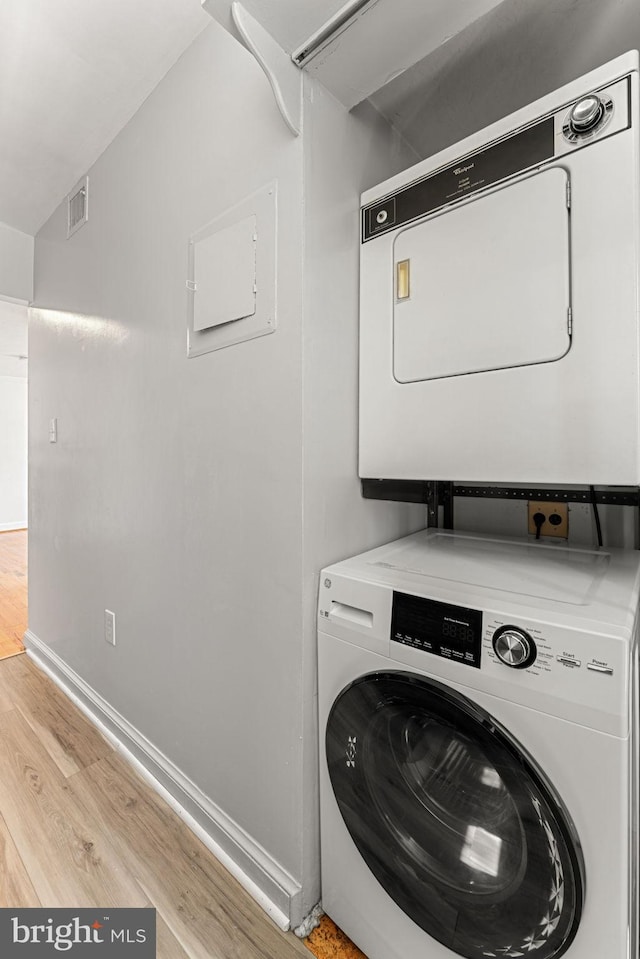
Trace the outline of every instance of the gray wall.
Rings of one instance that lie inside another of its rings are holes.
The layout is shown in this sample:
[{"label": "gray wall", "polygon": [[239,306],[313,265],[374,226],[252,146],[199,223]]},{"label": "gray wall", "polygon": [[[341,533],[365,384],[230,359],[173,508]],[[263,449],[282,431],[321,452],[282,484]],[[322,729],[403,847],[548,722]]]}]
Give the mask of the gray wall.
[{"label": "gray wall", "polygon": [[[369,105],[355,115],[347,112],[317,81],[308,80],[305,87],[304,169],[305,173],[305,253],[303,389],[303,486],[304,508],[303,539],[303,599],[305,695],[303,701],[305,724],[304,738],[309,748],[305,810],[310,833],[317,837],[318,821],[315,784],[317,757],[310,747],[317,743],[316,712],[316,606],[319,568],[425,526],[425,510],[421,507],[362,500],[357,465],[358,389],[359,193],[414,162],[416,157]],[[306,863],[308,873],[317,870],[318,853],[314,843]]]},{"label": "gray wall", "polygon": [[[281,121],[263,74],[249,54],[213,23],[194,43],[90,171],[90,221],[67,242],[64,206],[57,209],[36,240],[36,306],[30,328],[30,628],[292,875],[298,875],[302,813],[297,798],[300,758],[301,514],[302,144],[290,136]],[[276,177],[279,182],[279,250],[278,329],[275,334],[190,360],[186,358],[187,244],[189,234]],[[103,639],[103,609],[116,613],[117,647],[110,647]],[[48,443],[48,422],[58,417],[58,444]]]},{"label": "gray wall", "polygon": [[[67,242],[64,207],[59,208],[36,238],[36,304],[30,328],[30,632],[148,740],[233,823],[236,835],[301,890],[290,909],[295,924],[318,897],[314,610],[319,566],[423,525],[423,509],[361,501],[356,471],[358,190],[410,162],[378,115],[356,120],[329,99],[318,109],[307,99],[308,142],[292,137],[277,112],[268,82],[252,57],[213,23],[185,54],[90,171],[90,221]],[[188,361],[185,353],[187,242],[189,235],[260,186],[278,178],[278,329],[270,335]],[[116,611],[116,648],[103,639],[103,609]],[[303,231],[304,175],[317,229]],[[48,423],[58,417],[58,444],[48,443]],[[333,197],[330,180],[335,174],[339,187]],[[312,248],[303,260],[304,239]]]}]

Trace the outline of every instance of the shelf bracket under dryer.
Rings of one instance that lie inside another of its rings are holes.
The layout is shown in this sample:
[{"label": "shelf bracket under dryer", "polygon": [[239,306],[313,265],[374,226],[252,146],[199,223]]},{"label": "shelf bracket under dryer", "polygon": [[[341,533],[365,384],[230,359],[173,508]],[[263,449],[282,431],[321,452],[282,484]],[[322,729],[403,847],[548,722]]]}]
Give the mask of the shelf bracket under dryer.
[{"label": "shelf bracket under dryer", "polygon": [[426,485],[427,527],[436,528],[440,525],[439,516],[439,507],[443,506],[443,517],[442,528],[447,529],[454,529],[453,504],[453,483],[448,481],[427,481]]}]

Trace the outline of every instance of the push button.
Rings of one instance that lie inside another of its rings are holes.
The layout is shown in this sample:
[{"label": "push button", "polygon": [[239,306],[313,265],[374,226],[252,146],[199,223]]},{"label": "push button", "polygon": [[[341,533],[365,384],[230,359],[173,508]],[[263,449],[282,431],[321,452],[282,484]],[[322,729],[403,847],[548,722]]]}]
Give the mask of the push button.
[{"label": "push button", "polygon": [[396,212],[395,197],[392,197],[368,209],[365,223],[366,225],[365,238],[386,230],[393,226],[396,220]]},{"label": "push button", "polygon": [[561,656],[557,656],[557,660],[562,663],[569,666],[574,667],[580,667],[582,662],[572,658]]},{"label": "push button", "polygon": [[598,663],[591,662],[587,664],[587,669],[608,675],[613,675],[613,668],[608,666],[602,665]]}]

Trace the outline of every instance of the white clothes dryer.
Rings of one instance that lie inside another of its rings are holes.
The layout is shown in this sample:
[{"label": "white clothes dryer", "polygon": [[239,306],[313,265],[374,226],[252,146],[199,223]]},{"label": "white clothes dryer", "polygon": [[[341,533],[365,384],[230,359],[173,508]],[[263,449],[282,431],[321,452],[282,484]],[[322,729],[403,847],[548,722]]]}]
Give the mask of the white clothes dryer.
[{"label": "white clothes dryer", "polygon": [[319,596],[319,695],[322,900],[324,909],[371,959],[438,959],[533,956],[537,959],[638,959],[637,617],[640,585],[640,554],[630,551],[580,549],[427,529],[323,570]]},{"label": "white clothes dryer", "polygon": [[640,359],[639,354],[640,186],[638,54],[632,51],[363,194],[360,275],[360,429],[359,474],[362,478],[491,482],[640,484]]}]

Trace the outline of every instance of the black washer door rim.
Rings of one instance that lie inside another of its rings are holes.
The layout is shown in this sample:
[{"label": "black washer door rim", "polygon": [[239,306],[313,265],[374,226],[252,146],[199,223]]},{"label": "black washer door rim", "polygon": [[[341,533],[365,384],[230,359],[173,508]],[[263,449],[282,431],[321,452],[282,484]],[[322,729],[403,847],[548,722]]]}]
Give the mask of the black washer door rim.
[{"label": "black washer door rim", "polygon": [[472,959],[509,954],[554,959],[564,954],[575,936],[580,920],[584,895],[584,866],[578,838],[567,811],[541,769],[509,732],[470,699],[436,681],[405,672],[393,671],[363,675],[344,689],[334,703],[326,727],[326,749],[330,780],[345,824],[362,857],[387,893],[419,927],[459,955]]}]

